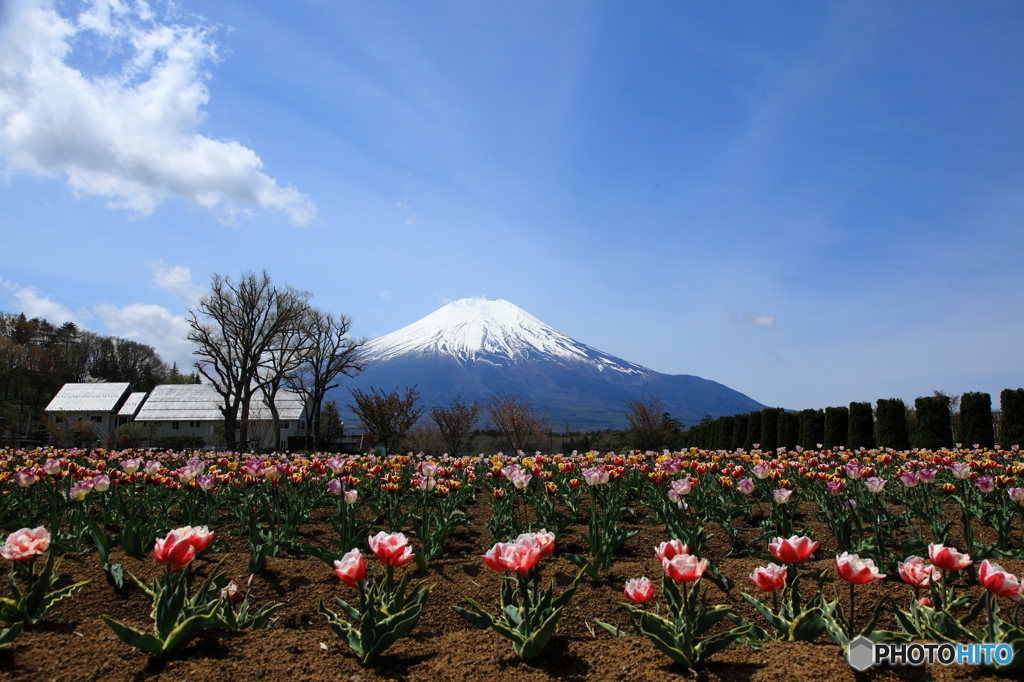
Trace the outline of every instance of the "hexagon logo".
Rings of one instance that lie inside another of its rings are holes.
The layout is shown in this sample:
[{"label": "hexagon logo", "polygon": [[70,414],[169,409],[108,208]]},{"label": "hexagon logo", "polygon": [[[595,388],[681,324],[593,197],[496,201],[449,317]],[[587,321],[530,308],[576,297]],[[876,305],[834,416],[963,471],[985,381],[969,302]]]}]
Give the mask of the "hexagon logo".
[{"label": "hexagon logo", "polygon": [[858,671],[864,671],[871,667],[874,663],[874,643],[866,637],[862,636],[850,641],[848,652],[848,661],[851,667]]}]

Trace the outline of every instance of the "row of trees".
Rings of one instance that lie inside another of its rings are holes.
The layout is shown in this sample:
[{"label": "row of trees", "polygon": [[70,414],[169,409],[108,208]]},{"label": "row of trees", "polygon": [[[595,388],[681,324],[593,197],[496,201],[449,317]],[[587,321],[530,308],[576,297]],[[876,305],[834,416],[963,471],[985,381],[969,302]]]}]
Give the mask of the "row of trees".
[{"label": "row of trees", "polygon": [[[918,397],[911,409],[900,399],[879,399],[874,408],[867,402],[853,402],[847,407],[830,407],[823,410],[809,409],[790,413],[780,408],[767,408],[760,411],[707,420],[683,433],[683,446],[731,450],[739,448],[750,450],[757,444],[763,452],[782,447],[790,449],[800,446],[806,449],[844,447],[848,449],[881,447],[905,450],[912,447],[934,449],[951,447],[956,443],[992,448],[997,441],[990,394],[984,393],[966,393],[959,397],[959,413],[951,411],[956,399],[939,392],[932,396]],[[1005,447],[1024,443],[1024,389],[1006,389],[1000,394],[999,444]]]},{"label": "row of trees", "polygon": [[57,327],[41,317],[28,319],[24,314],[0,312],[0,428],[8,429],[26,438],[46,425],[41,412],[66,382],[81,382],[91,379],[114,382],[130,382],[135,390],[148,391],[168,378],[171,372],[152,346],[113,336],[104,336],[79,328],[71,321]]},{"label": "row of trees", "polygon": [[358,352],[365,340],[349,337],[351,319],[345,315],[337,315],[312,307],[309,292],[274,285],[266,270],[259,273],[247,272],[236,280],[217,274],[213,274],[210,292],[201,298],[197,308],[188,312],[189,331],[187,338],[196,345],[197,369],[214,387],[222,400],[221,410],[227,449],[236,450],[248,444],[248,431],[254,398],[265,402],[271,413],[275,442],[279,442],[281,422],[275,399],[284,388],[308,397],[311,403],[309,431],[319,440],[321,411],[326,392],[337,386],[340,376],[354,376],[364,368]]},{"label": "row of trees", "polygon": [[[478,403],[467,404],[459,397],[447,406],[435,406],[428,412],[446,452],[454,456],[465,449],[469,435],[500,437],[502,443],[512,451],[527,451],[553,444],[554,437],[549,420],[526,399],[500,390],[487,396],[484,407],[494,427],[480,432],[474,429],[482,410]],[[567,425],[560,444],[569,450],[590,450],[592,437],[595,446],[613,444],[608,449],[623,449],[627,447],[646,450],[677,446],[683,424],[670,416],[657,396],[626,400],[624,413],[632,428],[626,431],[609,430],[598,434],[574,434],[570,440]],[[423,410],[416,407],[419,395],[415,387],[387,392],[371,387],[368,393],[355,388],[350,391],[355,402],[349,406],[382,446],[393,450],[412,431],[407,445],[421,447],[431,439],[420,430],[414,430]]]},{"label": "row of trees", "polygon": [[[404,394],[397,389],[387,392],[371,387],[369,392],[350,388],[354,402],[348,406],[372,434],[380,445],[390,450],[394,449],[418,422],[422,409],[416,407],[420,395],[415,387],[405,387]],[[510,449],[529,451],[550,430],[547,418],[528,401],[516,395],[498,391],[487,396],[485,408]],[[458,396],[448,406],[433,406],[429,413],[449,454],[456,456],[464,449],[468,437],[473,431],[482,409],[476,402],[467,404]]]}]

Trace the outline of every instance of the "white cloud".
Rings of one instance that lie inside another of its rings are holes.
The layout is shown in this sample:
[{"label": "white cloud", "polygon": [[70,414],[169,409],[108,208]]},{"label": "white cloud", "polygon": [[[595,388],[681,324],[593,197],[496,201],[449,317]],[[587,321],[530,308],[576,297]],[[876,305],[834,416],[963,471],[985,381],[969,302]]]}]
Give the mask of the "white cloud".
[{"label": "white cloud", "polygon": [[74,310],[45,296],[38,294],[33,287],[23,287],[0,277],[0,299],[6,291],[11,300],[10,312],[23,312],[28,318],[40,317],[55,325],[70,321],[82,327],[96,329],[88,322],[99,316],[105,329],[97,331],[153,346],[167,365],[177,361],[179,368],[191,367],[194,362],[193,347],[185,338],[189,328],[187,320],[156,304],[135,303],[122,307],[110,304],[93,304],[91,310],[81,308]]},{"label": "white cloud", "polygon": [[161,260],[151,264],[154,273],[153,282],[162,288],[178,295],[189,308],[194,308],[198,303],[203,292],[193,282],[190,270],[187,266],[166,266]]},{"label": "white cloud", "polygon": [[183,316],[173,315],[168,309],[154,304],[136,303],[121,307],[109,304],[95,305],[95,311],[110,334],[153,346],[168,365],[177,362],[180,369],[191,367],[195,359],[192,353],[193,347],[185,338],[189,328],[188,323]]},{"label": "white cloud", "polygon": [[391,300],[393,295],[390,291],[385,289],[380,291],[380,297],[384,300]]},{"label": "white cloud", "polygon": [[[75,193],[107,197],[109,205],[146,216],[169,197],[181,197],[215,211],[229,223],[249,205],[286,212],[294,224],[305,225],[315,217],[316,209],[309,197],[290,186],[284,188],[262,171],[263,163],[254,151],[236,142],[211,139],[195,131],[205,118],[201,108],[209,101],[205,63],[218,58],[210,30],[198,17],[175,15],[177,22],[161,21],[145,2],[129,0],[97,0],[75,3],[84,10],[76,16],[64,16],[56,11],[51,0],[16,0],[7,9],[0,31],[0,154],[7,159],[7,173],[22,172],[51,177],[64,175]],[[120,70],[99,74],[88,73],[70,64],[91,50],[105,56],[90,66],[119,61]]]}]

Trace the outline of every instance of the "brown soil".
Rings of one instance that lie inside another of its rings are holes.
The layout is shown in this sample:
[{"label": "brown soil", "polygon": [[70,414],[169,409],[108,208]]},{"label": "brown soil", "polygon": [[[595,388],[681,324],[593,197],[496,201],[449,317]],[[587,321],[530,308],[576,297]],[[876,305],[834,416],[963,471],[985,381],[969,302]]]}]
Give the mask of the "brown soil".
[{"label": "brown soil", "polygon": [[[161,660],[145,655],[120,642],[100,618],[101,613],[150,630],[149,603],[136,589],[117,590],[107,582],[95,552],[67,556],[61,568],[62,582],[88,579],[92,582],[0,653],[0,680],[192,680],[196,682],[261,679],[374,681],[381,680],[588,680],[596,681],[689,679],[710,680],[909,680],[1000,679],[989,671],[969,666],[875,669],[857,674],[847,663],[840,648],[826,636],[814,643],[739,643],[726,648],[693,672],[673,663],[644,638],[629,634],[617,639],[593,624],[595,618],[628,628],[621,588],[627,579],[646,575],[659,585],[661,573],[651,548],[666,538],[663,529],[646,522],[617,555],[610,579],[598,586],[585,581],[565,611],[557,633],[541,656],[526,663],[516,658],[509,642],[493,632],[476,630],[449,608],[470,597],[489,607],[498,603],[499,577],[478,558],[491,544],[483,526],[489,509],[482,501],[467,510],[474,525],[460,529],[449,539],[443,559],[431,562],[423,578],[435,588],[417,628],[365,668],[317,613],[317,603],[337,596],[354,601],[354,591],[342,585],[325,564],[309,556],[270,558],[254,582],[253,601],[283,601],[279,622],[270,629],[234,633],[208,629],[184,649]],[[764,562],[747,556],[727,557],[728,546],[719,533],[702,552],[734,583],[727,593],[707,580],[702,581],[709,604],[724,603],[756,623],[761,620],[739,595],[744,591],[757,594],[746,575]],[[864,622],[877,598],[889,593],[905,604],[911,590],[894,575],[858,589],[858,622]],[[247,547],[243,538],[228,536],[231,551],[225,568],[239,583],[246,578]],[[570,582],[577,569],[565,559],[542,559],[542,575],[562,587]],[[137,559],[115,552],[111,559],[146,581],[156,575],[159,567],[149,558]],[[825,569],[834,577],[833,550],[825,540],[806,570]],[[585,553],[576,524],[559,542],[558,549]],[[304,527],[303,542],[322,542],[330,526],[313,521]],[[826,527],[817,526],[808,508],[798,527],[813,529],[819,538],[830,538]],[[200,576],[223,556],[215,554],[195,561]],[[1018,574],[1024,569],[1024,561],[1003,561],[1004,568]],[[977,528],[978,541],[988,542],[985,529]],[[965,591],[977,593],[980,588],[963,583]],[[664,603],[659,588],[655,603]],[[1012,673],[1002,679],[1023,679]]]}]

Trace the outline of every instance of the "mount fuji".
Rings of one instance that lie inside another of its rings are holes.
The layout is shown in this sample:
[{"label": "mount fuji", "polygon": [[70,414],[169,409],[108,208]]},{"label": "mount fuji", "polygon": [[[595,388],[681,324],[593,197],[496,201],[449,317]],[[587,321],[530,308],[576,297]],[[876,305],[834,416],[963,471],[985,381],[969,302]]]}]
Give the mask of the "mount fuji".
[{"label": "mount fuji", "polygon": [[397,387],[417,385],[421,408],[448,404],[459,395],[467,403],[475,400],[482,405],[489,394],[503,390],[527,399],[556,425],[568,424],[573,431],[626,427],[624,400],[657,394],[670,414],[690,426],[709,413],[712,417],[762,410],[765,406],[719,383],[689,375],[666,375],[611,355],[570,338],[506,300],[470,298],[452,302],[412,324],[367,343],[362,354],[367,369],[327,396],[343,407],[352,401],[347,388],[369,390],[370,386],[389,391]]}]

